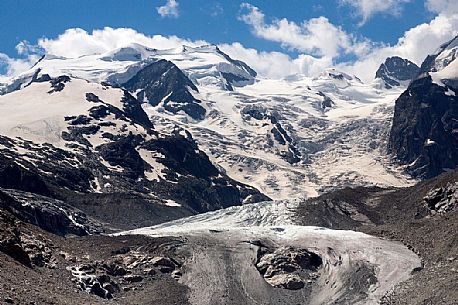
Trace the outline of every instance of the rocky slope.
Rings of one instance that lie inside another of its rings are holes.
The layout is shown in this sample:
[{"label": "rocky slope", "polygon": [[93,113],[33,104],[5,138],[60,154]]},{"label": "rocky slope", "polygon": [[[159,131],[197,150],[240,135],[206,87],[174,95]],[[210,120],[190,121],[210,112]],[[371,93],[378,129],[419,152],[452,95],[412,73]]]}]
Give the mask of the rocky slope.
[{"label": "rocky slope", "polygon": [[408,88],[396,101],[394,118],[389,141],[388,149],[402,164],[406,165],[408,171],[413,175],[426,178],[436,176],[442,172],[455,168],[458,164],[458,127],[456,119],[458,115],[458,88],[456,84],[458,73],[456,55],[458,37],[441,47],[437,54],[428,57],[423,63],[419,76],[412,82]]},{"label": "rocky slope", "polygon": [[[45,81],[35,81],[23,89],[0,97],[0,107],[6,118],[0,125],[1,174],[0,187],[17,189],[63,200],[97,216],[111,219],[102,203],[114,197],[112,193],[125,194],[138,200],[139,209],[132,219],[134,223],[148,218],[143,214],[147,212],[151,221],[158,221],[224,207],[268,199],[256,190],[233,180],[219,170],[198,147],[190,134],[179,128],[168,133],[157,132],[137,99],[126,91],[108,86],[63,76]],[[167,71],[171,66],[163,66],[163,62],[157,62],[158,68]],[[126,207],[122,205],[110,207],[120,212]],[[83,203],[95,200],[91,205]]]},{"label": "rocky slope", "polygon": [[[267,202],[208,213],[162,225],[123,233],[119,236],[60,237],[20,221],[8,211],[0,210],[0,266],[10,271],[0,273],[0,298],[6,303],[27,305],[31,300],[37,304],[149,304],[154,301],[163,304],[256,304],[260,302],[271,304],[295,304],[306,301],[311,304],[398,304],[452,304],[456,301],[455,284],[457,265],[456,223],[458,212],[450,203],[456,195],[457,170],[405,189],[356,188],[337,191],[309,200]],[[445,202],[452,208],[436,212],[436,206]],[[364,233],[334,229],[352,229]],[[393,273],[393,264],[397,271]]]},{"label": "rocky slope", "polygon": [[305,202],[297,207],[297,217],[302,224],[324,226],[336,229],[348,229],[360,231],[392,240],[399,240],[422,258],[422,267],[415,269],[412,277],[405,282],[399,284],[389,293],[383,297],[381,304],[455,304],[458,297],[456,290],[456,275],[458,268],[458,243],[456,237],[457,231],[458,211],[456,207],[456,184],[458,180],[458,171],[454,170],[418,184],[410,188],[398,189],[361,188],[339,190]]}]

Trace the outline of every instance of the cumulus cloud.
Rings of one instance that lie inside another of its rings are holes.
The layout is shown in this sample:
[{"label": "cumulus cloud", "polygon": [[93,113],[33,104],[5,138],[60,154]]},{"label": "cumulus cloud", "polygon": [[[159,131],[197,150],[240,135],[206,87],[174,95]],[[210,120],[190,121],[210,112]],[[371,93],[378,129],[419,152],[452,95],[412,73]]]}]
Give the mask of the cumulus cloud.
[{"label": "cumulus cloud", "polygon": [[359,58],[355,62],[349,63],[341,63],[339,67],[349,72],[357,75],[367,81],[373,79],[376,70],[380,64],[388,57],[396,55],[410,60],[420,65],[427,55],[435,52],[440,45],[458,35],[458,14],[450,16],[442,15],[436,16],[431,22],[427,23],[421,24],[405,32],[395,45],[391,46],[387,45],[377,48],[368,54]]},{"label": "cumulus cloud", "polygon": [[164,6],[160,6],[156,8],[158,14],[162,17],[170,17],[177,18],[179,15],[179,3],[175,0],[167,0],[166,4]]},{"label": "cumulus cloud", "polygon": [[18,45],[17,44],[15,48],[19,55],[22,55],[27,56],[33,54],[42,54],[45,52],[44,51],[40,46],[31,44],[31,43],[25,40],[22,40]]},{"label": "cumulus cloud", "polygon": [[426,2],[426,6],[430,11],[440,13],[447,15],[452,15],[458,13],[458,1],[456,0],[427,0]]},{"label": "cumulus cloud", "polygon": [[[362,17],[361,26],[365,23],[374,15],[379,13],[395,15],[396,16],[401,14],[403,5],[412,1],[410,0],[340,0],[340,3],[344,5],[348,5],[356,9],[357,14]],[[449,0],[454,1],[456,0]]]},{"label": "cumulus cloud", "polygon": [[285,77],[294,74],[314,75],[321,72],[326,68],[332,66],[332,61],[329,57],[318,58],[308,55],[302,54],[294,58],[284,53],[278,52],[261,52],[251,48],[247,48],[238,43],[237,43],[219,45],[220,49],[234,58],[244,61],[257,71],[260,76],[272,78],[276,79]]},{"label": "cumulus cloud", "polygon": [[48,54],[73,58],[85,55],[95,54],[99,54],[134,43],[137,43],[151,48],[164,49],[175,48],[184,44],[192,46],[207,44],[205,41],[194,41],[180,38],[176,36],[167,36],[157,35],[149,36],[138,32],[133,29],[127,28],[115,28],[106,27],[103,29],[94,30],[90,33],[82,29],[69,29],[55,39],[43,38],[38,41],[38,46],[43,49]]},{"label": "cumulus cloud", "polygon": [[249,25],[254,35],[263,39],[279,43],[284,47],[291,50],[296,50],[321,57],[332,58],[337,57],[343,53],[351,53],[360,55],[368,51],[370,44],[368,40],[359,41],[352,35],[347,33],[340,27],[334,25],[325,17],[314,18],[307,20],[300,24],[290,21],[286,18],[273,20],[272,23],[266,23],[264,14],[259,8],[248,3],[242,3],[241,6],[243,12],[239,17],[239,19]]}]

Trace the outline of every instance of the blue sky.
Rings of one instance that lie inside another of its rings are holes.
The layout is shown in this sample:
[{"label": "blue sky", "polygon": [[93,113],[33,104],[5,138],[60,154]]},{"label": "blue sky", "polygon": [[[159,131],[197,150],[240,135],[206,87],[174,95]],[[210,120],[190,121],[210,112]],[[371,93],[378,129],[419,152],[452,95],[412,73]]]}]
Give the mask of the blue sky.
[{"label": "blue sky", "polygon": [[[156,7],[164,5],[165,1],[143,0],[64,0],[1,0],[0,7],[0,51],[11,56],[16,56],[15,46],[22,40],[33,42],[42,37],[54,38],[69,28],[79,27],[88,31],[106,26],[115,27],[129,27],[146,34],[176,35],[184,38],[205,40],[216,44],[221,43],[240,42],[246,46],[262,50],[281,50],[278,44],[254,38],[246,24],[236,19],[240,12],[240,4],[247,1],[239,1],[183,0],[179,2],[179,18],[163,18],[156,12]],[[423,1],[414,1],[406,6],[404,10],[409,13],[398,16],[387,14],[376,15],[363,26],[358,26],[359,17],[355,16],[351,7],[338,4],[338,1],[298,0],[279,1],[275,0],[248,1],[259,8],[270,18],[287,18],[298,23],[314,17],[325,16],[332,22],[351,32],[359,33],[375,41],[394,43],[408,29],[431,18],[432,14],[425,10]]]},{"label": "blue sky", "polygon": [[[309,54],[316,57],[331,57],[332,64],[347,61],[357,60],[363,55],[354,50],[356,46],[347,47],[337,46],[342,54],[338,56],[323,53],[320,46],[304,46],[308,41],[298,45],[293,42],[282,40],[283,30],[276,32],[277,38],[269,37],[271,30],[278,26],[276,22],[283,18],[290,25],[299,27],[314,18],[325,17],[333,27],[341,30],[356,43],[367,41],[374,45],[388,44],[394,46],[406,32],[420,24],[429,24],[446,9],[444,3],[455,9],[457,0],[292,0],[285,1],[269,0],[134,0],[0,0],[0,52],[10,58],[22,58],[17,54],[16,45],[25,40],[34,45],[41,38],[55,39],[66,30],[70,28],[80,28],[89,32],[106,27],[119,28],[131,28],[146,35],[159,34],[165,36],[173,35],[192,40],[204,40],[211,43],[218,44],[239,42],[245,47],[267,52],[278,51],[290,56],[292,60],[303,54]],[[176,10],[160,16],[157,8],[166,5],[176,1]],[[261,12],[264,17],[262,25],[254,24],[247,16],[251,17],[257,12]],[[300,29],[301,35],[310,29]],[[4,65],[0,73],[6,73]],[[437,1],[438,7],[431,8]]]}]

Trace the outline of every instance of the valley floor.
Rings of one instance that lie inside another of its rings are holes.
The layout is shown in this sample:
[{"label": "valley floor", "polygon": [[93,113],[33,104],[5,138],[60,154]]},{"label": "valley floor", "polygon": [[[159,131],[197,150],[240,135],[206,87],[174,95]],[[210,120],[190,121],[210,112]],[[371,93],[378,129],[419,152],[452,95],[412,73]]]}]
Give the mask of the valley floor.
[{"label": "valley floor", "polygon": [[[430,190],[457,180],[457,172],[452,172],[410,188],[400,189],[358,188],[332,192],[314,199],[266,202],[210,212],[151,227],[121,232],[115,236],[59,237],[19,221],[9,221],[12,216],[2,211],[2,246],[11,234],[18,231],[21,236],[33,236],[42,243],[30,245],[25,237],[21,247],[34,254],[34,261],[42,262],[43,267],[25,265],[3,250],[0,254],[0,299],[7,304],[252,304],[296,304],[300,302],[308,304],[440,304],[455,305],[458,298],[456,282],[458,271],[457,211],[444,214],[431,214],[423,202],[423,198]],[[283,247],[311,250],[322,258],[322,265],[314,276],[305,281],[304,288],[297,290],[272,287],[256,266],[262,249],[274,250]],[[90,282],[94,278],[105,281],[114,287],[113,299],[108,300],[81,290],[82,281]]]}]

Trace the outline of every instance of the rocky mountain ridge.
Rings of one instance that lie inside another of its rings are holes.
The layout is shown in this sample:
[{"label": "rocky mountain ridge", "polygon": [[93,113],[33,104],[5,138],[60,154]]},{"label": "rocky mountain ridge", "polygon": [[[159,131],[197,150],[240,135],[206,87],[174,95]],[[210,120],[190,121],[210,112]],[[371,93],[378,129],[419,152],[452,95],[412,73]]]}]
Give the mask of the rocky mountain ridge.
[{"label": "rocky mountain ridge", "polygon": [[385,62],[379,68],[376,73],[375,78],[382,80],[385,88],[387,89],[391,89],[394,87],[401,86],[402,83],[406,83],[408,84],[419,74],[420,68],[414,63],[407,59],[404,59],[397,56],[387,58]]},{"label": "rocky mountain ridge", "polygon": [[388,149],[413,175],[426,178],[435,176],[444,171],[453,170],[458,164],[458,127],[456,118],[458,117],[458,88],[455,83],[458,76],[458,62],[456,58],[458,37],[441,46],[437,54],[428,56],[423,63],[418,76],[401,96],[396,100],[395,111]]},{"label": "rocky mountain ridge", "polygon": [[[454,152],[454,126],[456,90],[453,86],[456,42],[445,44],[431,60],[436,64],[419,75],[396,101],[393,126],[389,134],[394,102],[404,85],[387,90],[336,69],[328,69],[313,79],[298,75],[281,80],[262,79],[243,62],[232,59],[213,46],[157,50],[135,45],[78,58],[64,58],[47,55],[29,71],[11,81],[0,101],[0,185],[0,266],[9,272],[0,272],[0,300],[10,304],[108,304],[260,304],[416,304],[435,303],[454,304],[456,269],[456,175]],[[415,163],[399,166],[385,151],[389,140],[391,153],[407,158],[415,157]],[[405,171],[422,178],[450,171],[418,184]],[[398,76],[410,72],[393,69]]]}]

